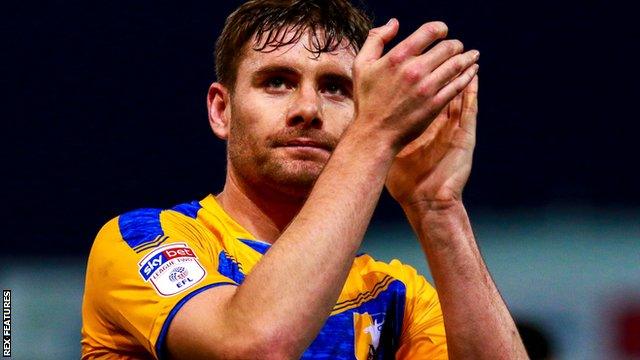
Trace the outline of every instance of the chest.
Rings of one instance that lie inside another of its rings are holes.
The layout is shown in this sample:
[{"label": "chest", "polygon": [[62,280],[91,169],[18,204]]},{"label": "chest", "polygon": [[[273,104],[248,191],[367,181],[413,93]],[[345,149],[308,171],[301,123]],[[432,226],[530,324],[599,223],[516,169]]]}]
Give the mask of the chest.
[{"label": "chest", "polygon": [[[398,347],[402,329],[404,313],[406,288],[402,282],[388,275],[376,274],[364,274],[356,269],[351,272],[344,285],[342,293],[331,314],[316,338],[302,356],[303,359],[382,359],[393,358]],[[262,256],[257,257],[223,251],[218,256],[218,272],[240,284],[244,281],[245,277]],[[268,246],[264,245],[264,249],[258,248],[266,252]],[[258,242],[257,247],[262,246]]]}]

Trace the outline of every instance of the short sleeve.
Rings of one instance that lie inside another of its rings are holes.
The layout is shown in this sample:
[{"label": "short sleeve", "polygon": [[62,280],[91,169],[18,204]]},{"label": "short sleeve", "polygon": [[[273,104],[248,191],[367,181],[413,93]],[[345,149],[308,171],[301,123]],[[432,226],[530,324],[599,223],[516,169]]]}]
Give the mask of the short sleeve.
[{"label": "short sleeve", "polygon": [[402,265],[407,287],[406,301],[402,332],[399,349],[396,353],[396,359],[448,359],[445,331],[443,318],[439,300],[435,290],[422,275],[417,274],[416,270],[406,265]]},{"label": "short sleeve", "polygon": [[92,354],[107,353],[109,349],[117,349],[118,353],[130,354],[134,357],[141,355],[159,358],[168,326],[176,313],[190,298],[207,289],[222,285],[238,285],[234,280],[220,274],[218,270],[218,257],[223,249],[220,241],[192,218],[172,210],[143,209],[122,215],[108,222],[100,231],[94,243],[88,260],[83,309],[83,358],[92,358]]}]

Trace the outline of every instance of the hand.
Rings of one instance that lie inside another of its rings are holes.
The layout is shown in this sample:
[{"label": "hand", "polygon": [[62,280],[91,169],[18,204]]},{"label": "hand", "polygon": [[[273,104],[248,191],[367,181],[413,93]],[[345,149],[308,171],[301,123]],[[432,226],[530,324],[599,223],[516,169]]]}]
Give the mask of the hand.
[{"label": "hand", "polygon": [[424,132],[415,140],[406,146],[396,157],[388,174],[386,185],[390,193],[402,206],[425,205],[429,208],[461,200],[462,191],[471,171],[473,150],[475,145],[476,121],[478,106],[477,96],[478,90],[478,77],[474,76],[471,82],[462,93],[455,97]]},{"label": "hand", "polygon": [[445,37],[448,30],[443,22],[431,22],[425,24],[383,56],[384,45],[394,38],[398,31],[399,23],[393,19],[384,26],[371,30],[368,37],[354,62],[353,72],[354,76],[355,126],[365,128],[365,134],[375,135],[376,140],[389,145],[397,152],[423,132],[449,102],[465,88],[476,74],[478,67],[475,63],[479,54],[475,49],[463,53],[463,44],[457,40],[443,40],[423,54],[424,50],[436,41]]}]

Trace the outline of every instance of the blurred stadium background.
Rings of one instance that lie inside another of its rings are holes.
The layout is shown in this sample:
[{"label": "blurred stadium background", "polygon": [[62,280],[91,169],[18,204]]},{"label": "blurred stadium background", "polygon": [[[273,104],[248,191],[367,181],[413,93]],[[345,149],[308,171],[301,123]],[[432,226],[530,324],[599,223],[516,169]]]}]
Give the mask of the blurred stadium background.
[{"label": "blurred stadium background", "polygon": [[[401,22],[401,39],[423,22],[436,19],[448,22],[451,36],[482,52],[479,131],[474,170],[465,197],[481,249],[502,293],[518,322],[543,334],[553,359],[640,359],[640,181],[638,141],[640,130],[637,58],[640,34],[634,12],[617,4],[601,1],[579,2],[418,1],[390,2],[367,1],[378,25],[395,15]],[[214,79],[212,48],[226,16],[240,1],[175,3],[171,2],[99,3],[71,1],[27,1],[5,5],[0,26],[4,39],[2,89],[4,127],[3,187],[7,226],[0,259],[0,286],[13,291],[13,357],[17,359],[69,359],[79,357],[80,317],[85,262],[95,233],[110,217],[138,207],[167,207],[220,191],[224,178],[224,144],[214,139],[206,122],[205,97],[208,85]],[[399,208],[385,193],[375,214],[362,249],[385,261],[396,257],[428,274],[427,264]]]}]

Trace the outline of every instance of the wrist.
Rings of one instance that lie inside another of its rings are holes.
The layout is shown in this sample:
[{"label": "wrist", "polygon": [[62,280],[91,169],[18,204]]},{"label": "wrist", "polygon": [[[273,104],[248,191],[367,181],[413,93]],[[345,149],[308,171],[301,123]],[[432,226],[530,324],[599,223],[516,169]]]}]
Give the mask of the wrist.
[{"label": "wrist", "polygon": [[421,244],[427,248],[438,247],[449,247],[455,244],[455,239],[465,238],[465,234],[469,233],[471,230],[469,219],[465,208],[461,200],[435,201],[420,201],[401,205],[411,225],[418,235]]},{"label": "wrist", "polygon": [[428,199],[430,200],[424,199],[417,200],[413,199],[411,200],[406,200],[400,203],[400,204],[407,216],[422,218],[427,217],[449,217],[458,215],[461,213],[467,214],[461,199],[436,200]]},{"label": "wrist", "polygon": [[[367,192],[378,193],[382,190],[384,182],[395,156],[393,149],[363,128],[359,127],[357,123],[352,123],[344,132],[337,146],[331,155],[315,185],[314,190],[320,185],[329,182],[333,188],[336,183],[343,183],[352,189],[352,185],[362,183]],[[335,194],[335,187],[331,192]]]},{"label": "wrist", "polygon": [[345,131],[340,141],[343,146],[349,146],[349,151],[363,158],[375,158],[385,162],[390,166],[393,160],[399,151],[394,144],[390,135],[363,119],[357,117],[349,126]]},{"label": "wrist", "polygon": [[349,128],[355,135],[363,138],[363,140],[374,144],[378,147],[383,147],[391,152],[393,159],[403,148],[402,143],[403,139],[400,138],[400,134],[396,129],[383,126],[382,121],[374,115],[360,113],[362,114],[356,114],[354,119]]}]

